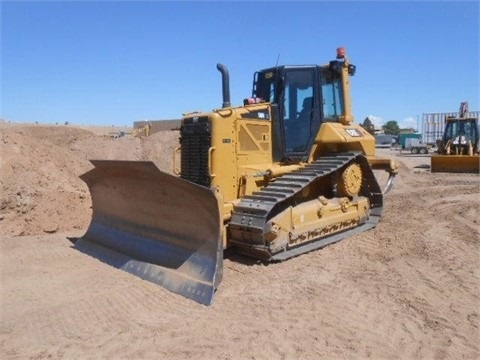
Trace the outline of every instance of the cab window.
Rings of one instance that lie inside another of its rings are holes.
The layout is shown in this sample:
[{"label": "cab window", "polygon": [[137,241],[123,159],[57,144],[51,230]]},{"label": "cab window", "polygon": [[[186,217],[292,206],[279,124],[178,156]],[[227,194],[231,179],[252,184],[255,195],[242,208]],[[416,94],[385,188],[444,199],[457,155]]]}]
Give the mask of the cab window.
[{"label": "cab window", "polygon": [[313,134],[312,127],[313,123],[315,70],[314,68],[307,68],[305,69],[288,69],[285,73],[285,93],[283,106],[285,142],[285,150],[288,152],[305,152],[308,144]]},{"label": "cab window", "polygon": [[338,119],[344,112],[344,105],[341,99],[343,98],[341,92],[341,78],[334,76],[333,72],[327,71],[323,71],[321,83],[323,103],[323,115],[325,119]]}]

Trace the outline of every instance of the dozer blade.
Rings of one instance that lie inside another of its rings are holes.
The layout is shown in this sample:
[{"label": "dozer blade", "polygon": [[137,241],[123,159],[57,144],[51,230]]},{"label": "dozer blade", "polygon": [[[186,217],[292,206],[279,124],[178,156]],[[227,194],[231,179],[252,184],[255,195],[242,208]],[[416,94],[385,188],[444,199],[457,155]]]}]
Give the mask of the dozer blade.
[{"label": "dozer blade", "polygon": [[479,173],[480,169],[480,155],[431,155],[431,172],[440,172],[463,173]]},{"label": "dozer blade", "polygon": [[221,240],[221,224],[218,201],[213,191],[160,171],[152,162],[113,161],[91,161],[95,168],[80,177],[88,186],[91,194],[93,211],[91,223],[85,235],[75,243],[76,248],[109,264],[157,284],[171,291],[206,305],[211,305],[214,292],[222,278],[223,246]]}]

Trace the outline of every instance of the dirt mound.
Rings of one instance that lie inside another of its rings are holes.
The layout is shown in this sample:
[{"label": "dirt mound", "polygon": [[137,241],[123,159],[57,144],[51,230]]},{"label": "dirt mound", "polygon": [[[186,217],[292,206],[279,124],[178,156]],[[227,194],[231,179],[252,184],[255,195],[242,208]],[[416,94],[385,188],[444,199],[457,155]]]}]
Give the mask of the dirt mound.
[{"label": "dirt mound", "polygon": [[172,152],[174,147],[178,145],[178,132],[174,131],[157,133],[147,138],[133,138],[127,135],[116,139],[108,134],[99,135],[92,131],[69,126],[15,125],[3,123],[0,127],[0,163],[2,174],[0,178],[0,185],[2,192],[0,207],[0,234],[19,235],[31,235],[76,229],[85,229],[91,216],[89,191],[85,184],[79,179],[79,175],[91,169],[90,159],[134,160],[153,160],[162,170],[171,171],[173,157],[165,155]]}]

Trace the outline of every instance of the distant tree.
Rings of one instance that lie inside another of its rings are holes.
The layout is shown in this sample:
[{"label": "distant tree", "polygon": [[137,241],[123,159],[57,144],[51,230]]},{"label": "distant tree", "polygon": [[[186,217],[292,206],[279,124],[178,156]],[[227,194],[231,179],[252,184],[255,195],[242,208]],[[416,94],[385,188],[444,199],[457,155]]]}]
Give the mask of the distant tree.
[{"label": "distant tree", "polygon": [[400,128],[397,122],[398,121],[392,120],[381,126],[385,134],[392,135],[398,135],[400,132]]},{"label": "distant tree", "polygon": [[366,130],[368,132],[373,135],[374,135],[374,131],[375,129],[374,125],[369,118],[370,117],[366,117],[364,121],[360,126]]},{"label": "distant tree", "polygon": [[410,127],[411,128],[404,128],[400,129],[400,133],[405,134],[411,134],[416,133],[416,130],[415,129]]}]

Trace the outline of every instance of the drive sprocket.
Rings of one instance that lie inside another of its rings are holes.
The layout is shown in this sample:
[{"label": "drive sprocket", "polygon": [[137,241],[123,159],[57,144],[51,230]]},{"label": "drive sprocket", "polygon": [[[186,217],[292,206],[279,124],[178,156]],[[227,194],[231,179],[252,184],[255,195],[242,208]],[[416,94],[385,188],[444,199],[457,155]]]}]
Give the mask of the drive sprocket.
[{"label": "drive sprocket", "polygon": [[352,197],[358,195],[361,189],[363,179],[361,167],[358,163],[353,163],[348,165],[342,173],[338,180],[337,186],[338,190],[341,194],[345,196]]}]

